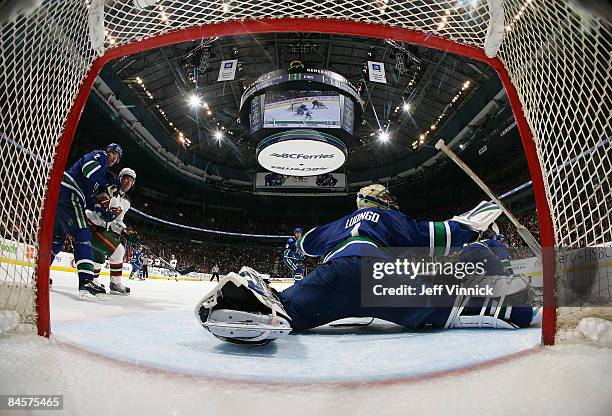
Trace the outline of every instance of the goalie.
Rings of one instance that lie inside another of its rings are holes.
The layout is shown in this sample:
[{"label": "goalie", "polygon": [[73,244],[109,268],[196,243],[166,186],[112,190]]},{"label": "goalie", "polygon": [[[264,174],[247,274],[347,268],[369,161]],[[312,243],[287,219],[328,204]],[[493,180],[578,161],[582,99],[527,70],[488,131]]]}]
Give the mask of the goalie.
[{"label": "goalie", "polygon": [[[505,308],[505,314],[499,317],[501,307],[487,306],[488,298],[456,297],[454,306],[442,307],[363,307],[361,303],[361,258],[374,247],[424,247],[430,256],[449,253],[451,247],[459,247],[476,240],[481,233],[487,230],[502,213],[498,205],[483,202],[467,213],[444,222],[416,221],[400,212],[395,199],[383,185],[375,184],[362,188],[357,195],[357,211],[336,221],[310,230],[297,242],[298,249],[306,255],[323,257],[323,263],[299,282],[279,293],[269,287],[258,273],[248,268],[243,268],[238,274],[230,273],[206,296],[196,306],[195,313],[202,326],[216,336],[229,342],[262,344],[287,334],[292,330],[306,330],[348,317],[373,317],[392,322],[411,329],[418,329],[428,325],[438,328],[478,327],[513,328],[529,326],[535,316],[531,307]],[[494,285],[498,291],[498,305],[502,305],[504,296],[525,289],[521,283],[506,281],[500,276],[500,284]]]}]

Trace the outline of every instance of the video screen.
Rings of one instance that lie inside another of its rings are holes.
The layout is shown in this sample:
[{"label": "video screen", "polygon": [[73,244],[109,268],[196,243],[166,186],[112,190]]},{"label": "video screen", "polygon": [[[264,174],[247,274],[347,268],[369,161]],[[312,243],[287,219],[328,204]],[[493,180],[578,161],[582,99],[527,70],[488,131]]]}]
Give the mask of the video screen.
[{"label": "video screen", "polygon": [[264,104],[264,115],[263,128],[269,128],[340,128],[341,124],[341,98],[338,93],[317,91],[290,91],[274,91],[265,93]]}]

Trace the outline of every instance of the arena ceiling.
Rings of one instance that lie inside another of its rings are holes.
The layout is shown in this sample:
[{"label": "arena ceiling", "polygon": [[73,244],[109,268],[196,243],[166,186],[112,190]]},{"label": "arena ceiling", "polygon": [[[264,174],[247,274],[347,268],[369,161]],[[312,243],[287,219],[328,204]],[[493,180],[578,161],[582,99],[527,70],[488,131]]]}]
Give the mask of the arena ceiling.
[{"label": "arena ceiling", "polygon": [[[330,70],[341,74],[359,88],[366,108],[362,124],[355,128],[354,139],[347,143],[349,155],[344,171],[348,173],[377,169],[402,160],[432,145],[437,132],[461,109],[485,82],[496,75],[487,65],[442,51],[407,44],[360,37],[305,33],[277,33],[207,39],[168,46],[125,57],[112,63],[110,68],[132,93],[160,127],[189,153],[220,166],[251,171],[260,170],[255,159],[256,142],[249,138],[248,127],[239,123],[239,101],[245,87],[261,75],[276,69],[286,69],[292,61],[299,60],[307,67]],[[366,70],[367,60],[385,62],[388,84],[370,83]],[[220,62],[227,59],[238,59],[239,67],[234,81],[217,82]],[[188,101],[196,93],[203,104],[194,108]],[[381,131],[389,133],[389,140],[381,140]]]}]

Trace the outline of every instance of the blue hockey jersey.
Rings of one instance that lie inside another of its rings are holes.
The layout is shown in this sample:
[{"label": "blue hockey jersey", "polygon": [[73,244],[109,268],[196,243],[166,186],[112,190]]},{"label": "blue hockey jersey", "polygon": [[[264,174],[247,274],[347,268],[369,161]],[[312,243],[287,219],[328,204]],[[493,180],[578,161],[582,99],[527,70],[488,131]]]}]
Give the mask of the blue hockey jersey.
[{"label": "blue hockey jersey", "polygon": [[287,241],[285,247],[285,249],[283,255],[286,258],[300,259],[304,256],[303,255],[299,250],[297,244],[297,240],[293,237],[289,237]]},{"label": "blue hockey jersey", "polygon": [[85,155],[76,162],[63,174],[62,185],[71,190],[81,199],[87,209],[93,210],[96,200],[94,196],[99,189],[102,189],[108,185],[107,168],[107,155],[105,151],[100,150],[96,150]]},{"label": "blue hockey jersey", "polygon": [[130,262],[131,264],[138,265],[142,264],[142,255],[141,251],[137,250],[133,250]]},{"label": "blue hockey jersey", "polygon": [[307,256],[324,256],[324,263],[335,258],[351,256],[361,256],[364,249],[375,247],[421,247],[430,255],[447,255],[452,247],[460,247],[476,238],[477,234],[456,221],[433,222],[429,221],[417,221],[400,212],[378,208],[362,208],[349,215],[331,223],[311,229],[298,241],[298,248]]}]

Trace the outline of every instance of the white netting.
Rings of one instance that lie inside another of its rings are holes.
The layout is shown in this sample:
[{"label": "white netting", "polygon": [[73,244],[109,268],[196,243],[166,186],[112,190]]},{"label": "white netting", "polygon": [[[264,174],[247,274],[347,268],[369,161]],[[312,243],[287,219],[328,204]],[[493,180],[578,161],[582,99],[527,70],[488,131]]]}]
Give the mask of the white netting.
[{"label": "white netting", "polygon": [[[563,246],[594,245],[612,241],[610,182],[611,173],[610,148],[612,103],[611,96],[610,23],[578,13],[568,2],[549,0],[508,0],[503,3],[506,30],[499,54],[518,92],[525,116],[533,133],[553,221],[556,243]],[[35,322],[29,261],[35,261],[25,253],[38,248],[38,230],[52,162],[67,116],[82,82],[96,55],[90,44],[88,12],[102,1],[65,0],[61,2],[49,1],[1,26],[0,51],[0,179],[0,199],[2,203],[0,223],[0,309],[18,309],[26,322]],[[109,48],[185,28],[235,21],[283,18],[325,18],[338,20],[338,31],[342,32],[342,21],[374,23],[416,30],[479,48],[484,47],[489,21],[489,4],[500,4],[495,0],[428,0],[378,1],[276,0],[206,1],[198,0],[162,1],[146,10],[136,8],[132,0],[109,0],[104,7],[105,47]]]}]

